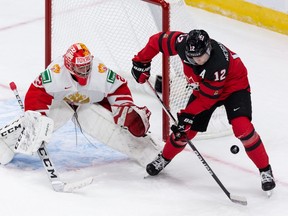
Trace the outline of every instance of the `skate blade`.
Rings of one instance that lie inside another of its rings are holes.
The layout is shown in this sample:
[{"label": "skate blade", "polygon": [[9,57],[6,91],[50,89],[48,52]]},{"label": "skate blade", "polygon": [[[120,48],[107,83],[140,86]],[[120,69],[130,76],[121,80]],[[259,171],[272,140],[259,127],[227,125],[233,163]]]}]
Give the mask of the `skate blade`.
[{"label": "skate blade", "polygon": [[269,199],[272,195],[273,193],[273,190],[268,190],[270,191],[266,191],[266,194]]}]

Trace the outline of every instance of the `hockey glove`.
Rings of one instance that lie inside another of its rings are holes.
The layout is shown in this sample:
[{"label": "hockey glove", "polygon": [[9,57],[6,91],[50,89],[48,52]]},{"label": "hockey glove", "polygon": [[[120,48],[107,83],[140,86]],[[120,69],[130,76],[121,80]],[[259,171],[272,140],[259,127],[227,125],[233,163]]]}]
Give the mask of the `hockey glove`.
[{"label": "hockey glove", "polygon": [[143,62],[137,62],[132,60],[133,66],[131,70],[131,72],[136,81],[141,84],[145,83],[149,78],[150,76],[151,62],[141,63]]},{"label": "hockey glove", "polygon": [[121,126],[127,127],[128,131],[133,135],[137,137],[141,137],[146,135],[150,126],[149,120],[151,113],[149,109],[145,106],[143,107],[139,107],[135,105],[131,104],[125,105],[126,104],[115,107],[117,106],[112,106],[112,112],[114,119],[115,123]]},{"label": "hockey glove", "polygon": [[178,124],[176,125],[172,125],[171,128],[172,131],[175,136],[175,141],[179,141],[177,140],[183,141],[181,140],[186,141],[186,134],[190,129],[193,123],[194,115],[186,113],[179,113],[177,114],[178,120]]}]

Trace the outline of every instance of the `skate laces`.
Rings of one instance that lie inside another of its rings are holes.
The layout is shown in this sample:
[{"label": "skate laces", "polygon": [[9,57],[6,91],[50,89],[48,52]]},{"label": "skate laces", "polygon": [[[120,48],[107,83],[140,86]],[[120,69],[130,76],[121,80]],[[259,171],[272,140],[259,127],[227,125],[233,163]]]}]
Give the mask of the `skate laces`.
[{"label": "skate laces", "polygon": [[265,183],[269,182],[269,183],[274,181],[274,180],[271,170],[267,170],[269,171],[264,171],[260,173],[262,183]]},{"label": "skate laces", "polygon": [[158,156],[152,163],[156,170],[162,170],[169,162],[170,161],[166,161],[162,156],[162,155],[159,154]]}]

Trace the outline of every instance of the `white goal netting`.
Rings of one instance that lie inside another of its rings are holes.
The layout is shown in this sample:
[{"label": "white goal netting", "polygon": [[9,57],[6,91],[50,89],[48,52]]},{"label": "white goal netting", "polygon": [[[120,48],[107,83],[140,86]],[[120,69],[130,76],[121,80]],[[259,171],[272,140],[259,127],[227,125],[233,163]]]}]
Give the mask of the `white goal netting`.
[{"label": "white goal netting", "polygon": [[[52,4],[51,41],[52,52],[51,59],[63,54],[70,45],[76,42],[82,42],[87,45],[91,52],[103,61],[107,66],[127,79],[132,91],[142,91],[146,85],[140,85],[135,82],[130,73],[132,64],[131,60],[135,54],[143,48],[151,35],[156,33],[162,30],[162,8],[158,5],[139,0],[51,0]],[[191,93],[191,89],[187,87],[186,81],[182,71],[182,65],[178,56],[170,57],[170,83],[169,106],[172,114],[176,116],[177,111],[185,107]],[[170,3],[170,30],[179,30],[184,32],[188,32],[192,29],[197,27],[194,21],[195,19],[184,2],[183,0],[175,0],[173,1],[166,1]],[[223,136],[231,133],[230,127],[227,122],[224,110],[221,108],[216,110],[209,125],[207,133],[197,135],[198,137],[207,138]],[[152,73],[150,81],[154,83],[157,74],[162,74],[162,57],[160,53],[152,61]]]}]

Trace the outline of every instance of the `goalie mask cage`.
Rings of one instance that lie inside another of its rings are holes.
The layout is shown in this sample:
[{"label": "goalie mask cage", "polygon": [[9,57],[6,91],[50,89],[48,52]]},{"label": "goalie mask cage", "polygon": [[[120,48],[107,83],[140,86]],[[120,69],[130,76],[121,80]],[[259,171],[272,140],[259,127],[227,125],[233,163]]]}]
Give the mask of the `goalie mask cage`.
[{"label": "goalie mask cage", "polygon": [[[45,65],[48,66],[53,58],[63,55],[71,44],[78,42],[82,42],[87,45],[91,52],[103,61],[108,67],[122,76],[127,80],[131,91],[144,91],[154,96],[147,85],[137,84],[130,73],[132,65],[131,61],[134,55],[144,47],[151,35],[161,31],[175,30],[179,31],[188,32],[194,28],[197,28],[194,22],[193,16],[183,0],[163,1],[165,0],[45,0]],[[166,57],[160,53],[153,59],[150,79],[151,83],[155,83],[156,75],[162,75],[162,98],[164,103],[175,117],[178,111],[186,105],[192,90],[187,84],[186,80],[182,71],[182,64],[178,56]],[[224,109],[220,107],[214,113],[210,122],[206,133],[199,133],[196,138],[207,138],[223,136],[231,134],[231,130],[225,115]],[[163,110],[162,121],[163,140],[165,140],[169,134],[171,123],[167,115]]]}]

